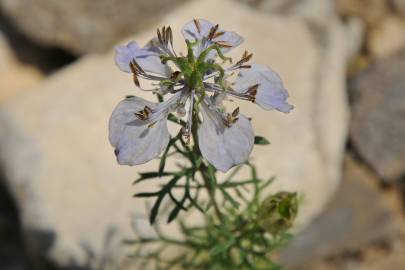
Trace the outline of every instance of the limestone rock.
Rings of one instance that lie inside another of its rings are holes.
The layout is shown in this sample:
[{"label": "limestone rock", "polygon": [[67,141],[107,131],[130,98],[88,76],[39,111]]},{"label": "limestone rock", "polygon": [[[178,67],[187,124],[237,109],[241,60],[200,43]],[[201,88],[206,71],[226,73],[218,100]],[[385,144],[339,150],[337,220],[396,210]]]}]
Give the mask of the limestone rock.
[{"label": "limestone rock", "polygon": [[105,50],[111,47],[114,43],[128,35],[136,32],[151,24],[152,20],[158,18],[162,13],[167,11],[183,0],[151,0],[147,1],[139,0],[126,0],[120,1],[100,0],[96,1],[86,0],[71,0],[67,1],[51,0],[0,0],[0,6],[5,14],[25,33],[38,42],[50,46],[56,46],[61,47],[79,54],[97,51]]},{"label": "limestone rock", "polygon": [[[0,160],[8,178],[8,182],[22,210],[22,220],[26,231],[41,231],[55,236],[48,255],[60,264],[68,264],[72,258],[80,262],[84,260],[85,254],[81,244],[86,242],[99,256],[103,239],[111,225],[117,229],[116,238],[132,237],[130,226],[131,213],[144,211],[143,203],[130,197],[141,187],[131,188],[131,183],[136,177],[137,172],[157,168],[157,161],[136,167],[118,166],[107,138],[107,122],[114,107],[125,95],[134,94],[151,99],[153,96],[134,88],[129,75],[119,72],[113,62],[113,56],[111,52],[103,56],[88,56],[51,77],[34,92],[10,101],[3,106],[0,119]],[[348,107],[346,99],[345,78],[347,59],[353,48],[347,48],[347,29],[335,18],[331,18],[320,32],[309,27],[306,20],[296,17],[269,16],[228,1],[203,0],[193,2],[162,18],[160,25],[171,25],[175,33],[175,40],[180,41],[179,33],[183,24],[193,18],[205,18],[221,24],[225,29],[234,30],[244,36],[246,41],[234,54],[240,56],[245,48],[254,53],[254,58],[257,62],[267,64],[277,70],[284,80],[291,97],[290,102],[295,105],[295,110],[289,115],[273,112],[265,112],[252,103],[239,103],[242,111],[253,118],[253,125],[257,134],[268,137],[272,143],[269,147],[256,147],[251,157],[258,167],[259,175],[263,177],[278,176],[272,190],[298,191],[305,199],[300,212],[299,224],[303,226],[320,213],[339,184],[342,157],[346,140],[348,121]],[[156,25],[150,31],[146,31],[134,38],[142,44],[155,34]],[[150,189],[155,185],[149,182],[141,188]],[[223,16],[223,10],[230,12]]]},{"label": "limestone rock", "polygon": [[338,8],[343,15],[350,16],[355,16],[359,17],[367,23],[367,25],[372,26],[378,24],[389,12],[389,4],[387,0],[337,0],[336,2]]},{"label": "limestone rock", "polygon": [[393,6],[395,11],[396,11],[400,16],[405,17],[405,1],[403,0],[391,0]]},{"label": "limestone rock", "polygon": [[245,0],[245,2],[250,3],[254,7],[259,10],[268,13],[282,14],[283,15],[297,17],[302,17],[320,22],[325,23],[328,18],[335,17],[336,13],[335,2],[330,0],[263,0],[251,1]]},{"label": "limestone rock", "polygon": [[[350,255],[345,256],[344,254],[353,254],[351,259],[356,259],[356,254],[360,254],[377,243],[394,243],[401,232],[402,221],[400,217],[401,210],[398,205],[379,189],[376,177],[367,168],[347,154],[344,164],[343,181],[335,196],[322,214],[305,230],[295,237],[283,253],[282,260],[289,269],[347,269],[341,265],[351,260]],[[327,261],[336,267],[324,268],[320,267]]]},{"label": "limestone rock", "polygon": [[378,26],[371,28],[368,38],[367,45],[370,52],[373,57],[379,59],[388,57],[398,53],[401,49],[405,48],[405,20],[395,16],[389,16],[384,18]]},{"label": "limestone rock", "polygon": [[0,102],[1,102],[14,95],[21,91],[28,89],[35,86],[42,80],[43,76],[40,71],[33,67],[28,66],[21,63],[17,60],[12,51],[5,36],[0,32],[0,90]]},{"label": "limestone rock", "polygon": [[405,50],[400,53],[386,60],[379,61],[363,72],[359,73],[350,84],[350,90],[353,96],[353,113],[351,129],[351,138],[356,149],[362,158],[386,181],[395,181],[404,175],[405,171],[405,130],[404,126],[405,112],[405,81],[403,75],[405,71]]}]

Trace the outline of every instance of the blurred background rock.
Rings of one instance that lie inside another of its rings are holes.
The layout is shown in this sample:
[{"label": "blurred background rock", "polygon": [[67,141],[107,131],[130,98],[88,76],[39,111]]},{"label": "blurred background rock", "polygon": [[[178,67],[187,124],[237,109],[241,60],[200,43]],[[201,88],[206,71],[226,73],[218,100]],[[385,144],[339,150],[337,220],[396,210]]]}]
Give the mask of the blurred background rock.
[{"label": "blurred background rock", "polygon": [[[405,230],[404,226],[405,176],[405,0],[203,0],[149,1],[127,0],[119,1],[0,0],[0,269],[129,269],[128,265],[123,266],[122,259],[126,253],[119,248],[121,239],[130,236],[130,215],[142,207],[130,196],[135,192],[131,183],[138,171],[156,166],[152,164],[139,168],[117,167],[107,140],[106,123],[113,107],[125,94],[130,94],[133,89],[129,79],[114,68],[111,48],[128,37],[145,43],[158,25],[170,23],[178,32],[182,24],[194,17],[204,17],[220,23],[224,28],[236,31],[246,37],[245,47],[255,53],[255,59],[274,67],[285,81],[296,111],[287,116],[271,113],[253,122],[257,132],[270,138],[272,146],[255,149],[253,156],[264,176],[276,174],[278,178],[273,188],[299,191],[304,197],[298,226],[300,232],[279,257],[289,269],[405,269]],[[243,103],[243,109],[253,116],[263,112]]]}]

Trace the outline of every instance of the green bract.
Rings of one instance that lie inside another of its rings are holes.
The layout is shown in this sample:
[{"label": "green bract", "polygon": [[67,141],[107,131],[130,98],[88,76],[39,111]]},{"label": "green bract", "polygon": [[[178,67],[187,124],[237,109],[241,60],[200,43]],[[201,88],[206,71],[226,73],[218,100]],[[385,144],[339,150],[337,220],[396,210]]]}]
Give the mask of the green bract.
[{"label": "green bract", "polygon": [[193,52],[193,47],[196,46],[196,42],[191,42],[186,39],[187,49],[187,56],[183,57],[177,57],[161,55],[160,57],[164,65],[169,61],[172,61],[179,69],[179,73],[175,81],[171,84],[175,86],[175,82],[178,82],[182,77],[186,86],[187,85],[189,89],[195,89],[205,95],[205,89],[203,85],[204,79],[206,74],[214,72],[218,72],[217,82],[221,85],[222,89],[225,90],[224,81],[225,72],[221,65],[217,64],[212,61],[207,61],[208,54],[212,51],[216,51],[220,59],[224,61],[228,61],[232,64],[232,58],[224,56],[219,45],[218,44],[214,44],[205,49],[196,59]]}]

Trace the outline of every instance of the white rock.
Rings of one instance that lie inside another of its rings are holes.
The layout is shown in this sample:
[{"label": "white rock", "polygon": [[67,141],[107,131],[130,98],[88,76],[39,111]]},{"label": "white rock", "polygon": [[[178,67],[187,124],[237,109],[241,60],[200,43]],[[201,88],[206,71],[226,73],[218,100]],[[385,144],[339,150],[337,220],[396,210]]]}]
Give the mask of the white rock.
[{"label": "white rock", "polygon": [[1,102],[14,95],[22,91],[35,86],[38,82],[42,80],[43,76],[40,71],[33,67],[28,66],[21,63],[17,60],[9,43],[6,37],[0,32],[0,102]]},{"label": "white rock", "polygon": [[[81,261],[85,255],[80,243],[86,243],[99,255],[105,234],[111,225],[118,229],[117,237],[131,237],[130,220],[132,212],[142,212],[144,208],[143,202],[130,197],[141,188],[130,186],[138,172],[158,167],[155,161],[140,167],[118,166],[107,138],[107,123],[113,108],[126,94],[136,94],[148,98],[154,98],[134,88],[129,75],[120,72],[114,65],[112,52],[102,56],[87,57],[50,78],[39,89],[5,104],[0,119],[0,158],[22,212],[23,226],[28,231],[35,230],[55,232],[56,238],[49,255],[60,264],[65,264],[72,258]],[[254,118],[253,125],[257,134],[265,136],[273,143],[267,147],[256,147],[253,153],[254,162],[258,165],[259,175],[263,177],[278,176],[272,190],[288,190],[297,191],[304,196],[299,222],[303,226],[317,215],[339,185],[342,155],[346,139],[348,120],[348,112],[345,87],[345,74],[348,55],[351,49],[346,46],[347,30],[333,17],[321,33],[311,30],[303,19],[262,14],[229,1],[204,0],[193,2],[166,16],[156,26],[170,24],[176,33],[178,41],[181,26],[192,18],[205,18],[218,23],[225,29],[234,30],[244,36],[246,41],[235,54],[242,55],[244,47],[254,53],[254,61],[270,65],[281,75],[290,94],[290,102],[295,105],[295,110],[289,115],[273,112],[265,112],[252,103],[241,103],[241,111]],[[155,34],[153,29],[133,38],[141,43],[145,43]],[[147,183],[141,189],[152,189],[153,184]]]},{"label": "white rock", "polygon": [[261,10],[272,13],[280,14],[297,17],[301,17],[315,21],[324,23],[332,17],[337,15],[336,14],[335,2],[330,0],[267,0],[259,2],[258,7]]}]

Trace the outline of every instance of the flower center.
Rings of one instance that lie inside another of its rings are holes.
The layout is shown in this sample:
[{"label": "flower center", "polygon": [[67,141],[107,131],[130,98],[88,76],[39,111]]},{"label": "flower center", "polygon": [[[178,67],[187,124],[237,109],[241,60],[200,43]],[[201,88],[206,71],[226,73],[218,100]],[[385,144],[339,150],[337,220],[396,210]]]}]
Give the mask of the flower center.
[{"label": "flower center", "polygon": [[214,57],[219,57],[225,61],[232,61],[232,59],[223,55],[221,49],[221,45],[217,43],[214,43],[206,48],[197,56],[195,57],[193,47],[201,45],[199,40],[192,42],[186,39],[187,49],[187,56],[178,57],[161,55],[160,57],[164,65],[169,61],[171,61],[177,66],[179,70],[176,74],[176,82],[183,79],[185,84],[190,90],[194,89],[198,92],[205,93],[204,84],[205,76],[209,73],[215,72],[219,73],[216,79],[223,89],[225,89],[224,79],[225,71],[221,66],[214,61]]}]

